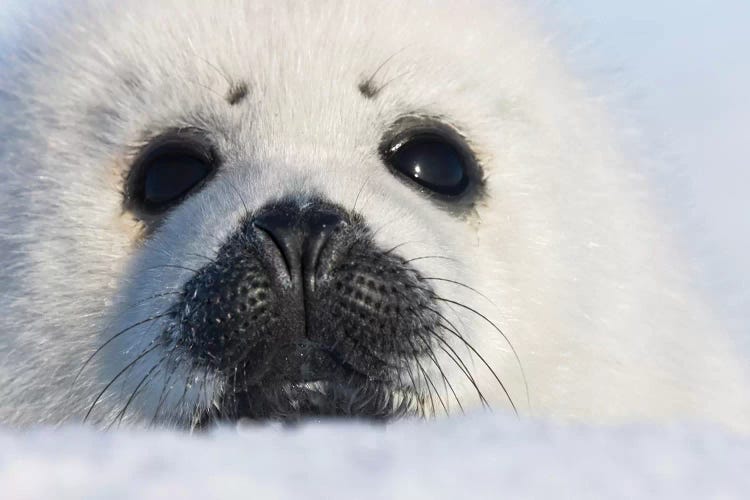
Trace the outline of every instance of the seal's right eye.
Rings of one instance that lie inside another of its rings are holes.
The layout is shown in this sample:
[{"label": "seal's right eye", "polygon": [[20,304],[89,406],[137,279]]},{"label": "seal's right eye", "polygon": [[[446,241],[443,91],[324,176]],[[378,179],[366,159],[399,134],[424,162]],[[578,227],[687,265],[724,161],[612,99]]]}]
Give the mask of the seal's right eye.
[{"label": "seal's right eye", "polygon": [[162,212],[182,200],[189,194],[201,186],[215,171],[215,156],[204,138],[192,132],[188,133],[182,132],[168,135],[157,139],[147,146],[137,159],[131,171],[126,201],[130,208],[149,214]]},{"label": "seal's right eye", "polygon": [[210,173],[210,167],[201,160],[188,155],[171,153],[153,159],[146,168],[144,175],[143,200],[150,206],[164,206],[180,199]]}]

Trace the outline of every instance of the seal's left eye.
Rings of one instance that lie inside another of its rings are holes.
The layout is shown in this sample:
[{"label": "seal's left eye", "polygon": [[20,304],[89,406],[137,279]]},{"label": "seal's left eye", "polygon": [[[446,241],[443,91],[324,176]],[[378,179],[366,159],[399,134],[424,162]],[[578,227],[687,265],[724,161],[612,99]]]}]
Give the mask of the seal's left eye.
[{"label": "seal's left eye", "polygon": [[460,195],[465,191],[469,183],[467,160],[460,148],[447,138],[437,133],[431,132],[421,132],[408,137],[392,146],[386,155],[386,160],[394,170],[421,186],[435,193],[452,197]]},{"label": "seal's left eye", "polygon": [[127,197],[130,207],[146,213],[158,213],[177,203],[204,183],[215,170],[215,162],[210,148],[194,134],[184,134],[160,138],[147,147],[137,160],[131,172]]}]

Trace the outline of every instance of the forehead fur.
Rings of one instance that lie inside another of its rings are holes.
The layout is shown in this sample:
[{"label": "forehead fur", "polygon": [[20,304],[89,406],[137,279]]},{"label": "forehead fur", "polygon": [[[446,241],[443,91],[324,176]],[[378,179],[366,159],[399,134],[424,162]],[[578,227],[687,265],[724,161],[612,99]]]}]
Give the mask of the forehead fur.
[{"label": "forehead fur", "polygon": [[[228,2],[219,9],[209,2],[97,3],[83,7],[77,2],[67,8],[67,18],[50,20],[49,30],[56,32],[38,60],[55,80],[34,79],[28,83],[38,88],[32,95],[46,95],[55,112],[103,135],[125,120],[129,127],[143,131],[201,121],[241,134],[245,129],[315,145],[328,144],[346,147],[376,125],[385,126],[399,113],[427,113],[446,116],[478,129],[487,122],[497,126],[493,138],[507,128],[508,121],[549,121],[567,114],[566,124],[572,126],[576,113],[555,112],[566,90],[563,80],[556,76],[557,64],[542,43],[535,44],[523,17],[508,6],[482,5],[464,8],[460,16],[443,3],[417,2],[385,4],[376,9],[368,2],[321,2],[310,4]],[[227,119],[226,98],[242,88],[244,96]],[[376,92],[368,104],[356,90],[365,83]],[[538,101],[555,99],[558,104],[551,110]],[[440,34],[450,25],[450,33]]]}]

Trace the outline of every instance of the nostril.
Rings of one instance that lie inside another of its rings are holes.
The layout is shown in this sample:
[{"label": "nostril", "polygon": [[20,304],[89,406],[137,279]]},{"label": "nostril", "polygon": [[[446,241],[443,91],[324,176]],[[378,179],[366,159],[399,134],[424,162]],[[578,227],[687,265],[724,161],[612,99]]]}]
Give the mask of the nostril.
[{"label": "nostril", "polygon": [[294,284],[297,270],[301,269],[301,263],[302,235],[295,220],[287,213],[272,211],[267,211],[253,220],[253,226],[267,236],[271,244],[280,255],[284,263],[288,277]]},{"label": "nostril", "polygon": [[336,207],[320,204],[304,210],[295,205],[285,203],[272,206],[260,212],[253,220],[254,229],[263,231],[284,261],[287,275],[293,287],[303,286],[310,291],[315,289],[321,258],[331,237],[348,224],[346,214]]},{"label": "nostril", "polygon": [[307,288],[313,292],[318,278],[324,251],[332,236],[348,223],[336,213],[328,212],[317,212],[308,219],[308,237],[305,241],[303,260],[304,272]]}]

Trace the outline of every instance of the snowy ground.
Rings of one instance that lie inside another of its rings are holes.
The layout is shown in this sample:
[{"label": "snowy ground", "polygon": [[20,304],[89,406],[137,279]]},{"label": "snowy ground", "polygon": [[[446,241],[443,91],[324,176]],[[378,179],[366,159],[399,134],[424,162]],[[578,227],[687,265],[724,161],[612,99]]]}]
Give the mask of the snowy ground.
[{"label": "snowy ground", "polygon": [[613,429],[569,428],[485,415],[431,423],[403,422],[386,428],[351,425],[310,425],[291,430],[278,427],[218,432],[209,437],[187,437],[165,433],[117,434],[99,435],[74,429],[17,434],[0,434],[0,497],[8,499],[87,498],[126,499],[289,498],[341,498],[358,499],[381,498],[427,499],[446,498],[666,499],[747,499],[750,491],[750,443],[711,429],[677,427],[660,429],[640,427]]},{"label": "snowy ground", "polygon": [[[84,429],[40,430],[24,433],[0,430],[0,499],[46,498],[475,498],[750,498],[750,442],[706,427],[633,427],[613,429],[556,426],[497,416],[480,416],[423,424],[409,422],[381,427],[324,424],[288,429],[274,427],[236,432],[228,430],[197,437],[160,433],[98,435]],[[630,95],[647,137],[680,174],[678,182],[666,174],[655,178],[666,186],[676,217],[688,218],[696,229],[685,237],[687,248],[703,261],[705,275],[716,301],[735,322],[739,342],[750,345],[748,288],[750,265],[746,256],[750,231],[749,170],[750,65],[746,49],[750,44],[750,3],[746,0],[634,0],[627,2],[592,0],[544,1],[545,7],[560,11],[549,22],[567,22],[571,36],[589,38],[593,47],[592,65],[601,67],[602,82],[619,82]],[[9,5],[20,0],[0,0],[0,32],[12,25]]]}]

